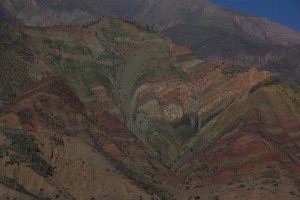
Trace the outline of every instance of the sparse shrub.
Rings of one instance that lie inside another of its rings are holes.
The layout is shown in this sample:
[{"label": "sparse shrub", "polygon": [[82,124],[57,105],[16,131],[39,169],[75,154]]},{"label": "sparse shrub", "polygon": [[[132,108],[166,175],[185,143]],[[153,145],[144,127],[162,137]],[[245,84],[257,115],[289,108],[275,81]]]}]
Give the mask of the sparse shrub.
[{"label": "sparse shrub", "polygon": [[213,197],[213,200],[219,200],[220,199],[219,195],[217,195]]},{"label": "sparse shrub", "polygon": [[20,122],[23,124],[31,123],[30,122],[32,118],[32,115],[30,111],[28,109],[24,109],[16,113],[19,118]]},{"label": "sparse shrub", "polygon": [[52,144],[61,146],[64,145],[64,142],[62,138],[57,135],[55,135],[51,137],[50,138]]},{"label": "sparse shrub", "polygon": [[39,197],[32,193],[26,190],[23,185],[22,185],[15,181],[17,180],[15,180],[4,176],[0,176],[0,183],[6,186],[6,187],[10,188],[19,192],[27,195],[32,197],[34,199],[45,200],[49,200],[49,198],[47,198]]},{"label": "sparse shrub", "polygon": [[38,173],[43,176],[52,176],[54,169],[51,165],[50,165],[44,160],[39,155],[40,151],[37,144],[35,142],[34,136],[28,132],[27,132],[23,130],[14,130],[3,129],[2,131],[12,142],[11,150],[15,153],[11,155],[11,157],[10,161],[6,163],[8,164],[12,164],[22,162],[26,162],[31,163],[31,168]]}]

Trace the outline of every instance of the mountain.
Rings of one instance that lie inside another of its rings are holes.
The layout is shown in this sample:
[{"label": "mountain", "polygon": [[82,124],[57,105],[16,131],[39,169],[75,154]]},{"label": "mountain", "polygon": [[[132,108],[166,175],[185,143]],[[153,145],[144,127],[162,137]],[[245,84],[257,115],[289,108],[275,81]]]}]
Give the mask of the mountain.
[{"label": "mountain", "polygon": [[300,87],[283,82],[273,73],[259,70],[235,62],[223,60],[198,60],[187,48],[174,44],[171,40],[147,27],[126,21],[106,18],[83,27],[75,26],[31,27],[11,25],[7,22],[0,22],[0,59],[1,75],[0,94],[0,199],[187,199],[298,199],[300,195],[300,159],[299,155],[300,143]]},{"label": "mountain", "polygon": [[62,0],[47,1],[45,0],[3,0],[0,4],[6,12],[22,21],[27,25],[33,26],[66,25],[72,24],[79,25],[84,25],[106,16],[123,18],[132,21],[136,21],[143,25],[147,25],[163,33],[177,43],[187,47],[201,59],[219,59],[232,60],[240,63],[244,65],[254,66],[261,70],[268,70],[279,74],[284,79],[298,84],[300,75],[300,33],[263,18],[244,14],[215,5],[206,0],[113,0],[101,0],[97,1],[91,0]]}]

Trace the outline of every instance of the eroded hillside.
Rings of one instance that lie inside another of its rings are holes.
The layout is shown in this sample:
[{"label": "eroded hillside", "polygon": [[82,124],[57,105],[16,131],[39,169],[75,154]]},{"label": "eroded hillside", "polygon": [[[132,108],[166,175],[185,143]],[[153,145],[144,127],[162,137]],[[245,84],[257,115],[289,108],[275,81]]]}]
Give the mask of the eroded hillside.
[{"label": "eroded hillside", "polygon": [[196,59],[188,49],[176,45],[162,35],[145,28],[119,20],[104,19],[93,24],[83,27],[68,26],[40,28],[14,27],[6,23],[1,24],[1,39],[5,38],[1,44],[1,71],[6,71],[1,76],[2,87],[0,125],[1,166],[0,175],[0,196],[21,199],[49,198],[54,199],[189,199],[234,198],[241,199],[266,198],[281,197],[287,199],[298,199],[299,193],[300,99],[298,87],[282,83],[271,73],[228,61],[204,61]]}]

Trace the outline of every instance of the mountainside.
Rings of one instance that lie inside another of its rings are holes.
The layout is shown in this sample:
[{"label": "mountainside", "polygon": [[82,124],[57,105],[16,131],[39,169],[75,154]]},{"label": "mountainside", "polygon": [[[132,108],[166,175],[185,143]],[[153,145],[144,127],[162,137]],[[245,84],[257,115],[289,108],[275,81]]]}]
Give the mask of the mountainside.
[{"label": "mountainside", "polygon": [[163,33],[177,43],[188,47],[201,59],[223,59],[236,61],[242,64],[254,66],[260,69],[267,70],[280,74],[282,78],[291,81],[295,83],[299,83],[300,71],[300,62],[299,58],[300,46],[300,33],[275,23],[263,18],[247,15],[234,11],[223,8],[213,4],[206,0],[114,0],[101,0],[97,1],[91,0],[77,0],[73,1],[63,0],[45,1],[47,0],[4,0],[0,3],[8,15],[21,20],[27,25],[33,26],[66,25],[72,24],[81,25],[87,24],[104,16],[113,16],[139,22],[140,24],[152,26]]},{"label": "mountainside", "polygon": [[214,199],[298,199],[300,195],[300,132],[300,88],[280,81],[274,74],[230,61],[205,61],[197,59],[188,49],[174,44],[167,38],[147,27],[137,26],[130,22],[106,18],[84,27],[68,26],[57,26],[40,28],[20,26],[13,26],[6,22],[0,24],[0,61],[1,73],[0,98],[0,198],[33,199]]}]

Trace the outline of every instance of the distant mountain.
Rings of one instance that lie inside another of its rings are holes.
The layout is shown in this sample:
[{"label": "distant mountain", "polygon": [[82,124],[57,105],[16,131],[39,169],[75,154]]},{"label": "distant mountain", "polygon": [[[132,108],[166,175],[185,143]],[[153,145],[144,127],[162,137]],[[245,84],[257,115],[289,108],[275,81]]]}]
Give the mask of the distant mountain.
[{"label": "distant mountain", "polygon": [[43,0],[3,0],[0,3],[6,12],[22,21],[26,24],[32,26],[44,26],[66,24],[75,24],[80,25],[87,24],[104,16],[113,16],[139,22],[140,24],[152,26],[157,30],[162,32],[176,42],[189,48],[201,59],[211,59],[213,58],[235,60],[243,64],[254,66],[260,69],[265,69],[280,74],[283,78],[296,83],[300,83],[300,33],[263,18],[244,14],[231,10],[220,7],[205,0],[97,0],[55,0],[51,1]]},{"label": "distant mountain", "polygon": [[262,71],[230,61],[204,61],[195,58],[187,48],[176,45],[163,35],[145,27],[137,26],[130,22],[107,18],[83,27],[73,26],[35,27],[13,26],[7,22],[0,22],[0,71],[5,73],[0,73],[0,199],[26,199],[97,200],[184,199],[284,199],[295,200],[299,199],[300,167],[300,87],[280,82],[272,72]]}]

